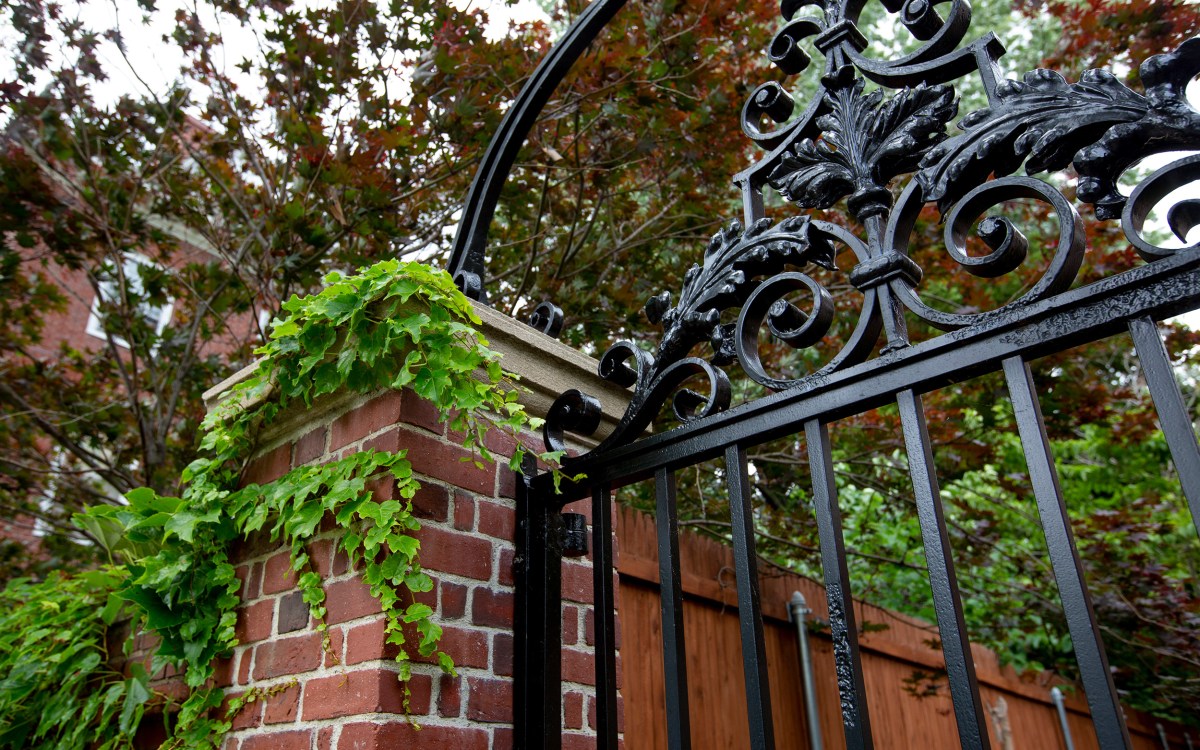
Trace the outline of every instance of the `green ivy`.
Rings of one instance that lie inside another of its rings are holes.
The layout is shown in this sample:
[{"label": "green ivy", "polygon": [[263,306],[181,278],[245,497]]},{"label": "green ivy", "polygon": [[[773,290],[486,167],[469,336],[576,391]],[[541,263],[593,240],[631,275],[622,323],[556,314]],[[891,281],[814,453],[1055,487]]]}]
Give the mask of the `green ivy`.
[{"label": "green ivy", "polygon": [[[254,373],[233,387],[202,424],[201,456],[183,471],[180,497],[165,497],[145,487],[127,494],[128,505],[96,507],[76,519],[108,552],[113,566],[74,578],[57,576],[40,583],[17,581],[5,592],[4,640],[0,663],[8,676],[0,684],[0,747],[126,747],[151,696],[144,668],[131,661],[132,678],[108,670],[107,629],[122,612],[161,640],[149,664],[151,674],[168,665],[180,670],[191,692],[174,719],[169,747],[214,748],[229,728],[232,715],[256,693],[244,694],[222,713],[223,691],[214,685],[214,660],[233,651],[239,583],[229,556],[232,542],[261,532],[288,546],[298,585],[328,645],[322,582],[310,562],[306,547],[327,517],[341,529],[337,544],[359,570],[386,617],[386,639],[397,646],[400,679],[410,678],[410,655],[436,656],[443,670],[454,672],[451,658],[437,649],[442,632],[430,607],[415,601],[412,594],[432,590],[432,581],[420,568],[411,500],[419,486],[404,452],[363,451],[323,465],[297,467],[272,483],[242,485],[242,475],[256,448],[256,435],[283,410],[341,390],[364,394],[407,387],[432,404],[478,463],[493,460],[483,441],[491,427],[515,433],[540,426],[518,403],[513,381],[475,327],[482,323],[447,274],[419,264],[383,261],[353,276],[330,274],[320,294],[287,300]],[[389,475],[395,482],[395,496],[378,502],[369,488],[372,478]],[[418,643],[406,643],[405,624],[414,624]],[[510,466],[517,468],[523,456],[519,446]],[[560,456],[541,454],[550,463]]]},{"label": "green ivy", "polygon": [[145,670],[137,668],[128,679],[110,669],[107,650],[107,631],[121,610],[121,602],[110,593],[120,586],[126,574],[122,568],[108,567],[73,577],[55,573],[44,582],[14,579],[0,595],[0,708],[0,747],[53,747],[68,750],[94,748],[101,750],[128,747],[131,731],[141,719],[145,702],[151,695]]}]

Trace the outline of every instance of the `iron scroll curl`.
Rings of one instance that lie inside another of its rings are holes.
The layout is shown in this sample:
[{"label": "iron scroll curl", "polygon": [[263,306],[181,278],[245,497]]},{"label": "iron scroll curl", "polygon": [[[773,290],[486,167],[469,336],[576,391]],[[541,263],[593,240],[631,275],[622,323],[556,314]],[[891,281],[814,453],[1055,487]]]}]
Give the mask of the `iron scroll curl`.
[{"label": "iron scroll curl", "polygon": [[[1194,154],[1177,160],[1159,169],[1136,187],[1131,194],[1125,206],[1122,216],[1122,226],[1127,238],[1145,260],[1152,261],[1190,250],[1200,249],[1200,239],[1185,248],[1169,249],[1153,244],[1143,236],[1145,221],[1152,210],[1164,199],[1177,189],[1193,183],[1200,183],[1200,154]],[[1200,225],[1200,199],[1187,199],[1173,204],[1167,214],[1167,224],[1180,241],[1186,243],[1191,231]]]},{"label": "iron scroll curl", "polygon": [[[966,327],[993,313],[1033,303],[1067,290],[1075,279],[1083,262],[1086,246],[1083,222],[1077,211],[1059,190],[1045,181],[1023,176],[1010,176],[989,181],[975,188],[950,208],[945,218],[945,248],[948,255],[971,274],[986,279],[1001,277],[1017,269],[1027,257],[1028,240],[1008,217],[986,215],[989,210],[1008,201],[1030,199],[1047,203],[1053,208],[1058,224],[1058,233],[1051,260],[1036,282],[1018,298],[994,310],[951,312],[936,309],[923,302],[915,285],[893,284],[893,292],[906,308],[922,320],[941,330],[948,331]],[[920,184],[914,181],[901,199],[887,231],[886,240],[889,246],[900,252],[907,252],[915,216],[924,205]],[[970,256],[966,249],[967,234],[979,218],[978,235],[991,252],[981,256]]]}]

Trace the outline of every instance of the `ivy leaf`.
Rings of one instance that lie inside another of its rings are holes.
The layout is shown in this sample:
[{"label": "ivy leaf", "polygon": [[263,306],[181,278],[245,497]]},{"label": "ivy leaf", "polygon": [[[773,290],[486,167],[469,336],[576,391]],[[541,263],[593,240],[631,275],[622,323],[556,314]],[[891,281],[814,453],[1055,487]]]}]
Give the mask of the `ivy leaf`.
[{"label": "ivy leaf", "polygon": [[443,632],[442,628],[430,619],[424,618],[416,621],[417,628],[420,635],[418,650],[422,656],[431,656],[436,649]]},{"label": "ivy leaf", "polygon": [[420,545],[419,541],[415,538],[411,536],[399,534],[391,534],[387,536],[388,546],[396,553],[410,559],[416,558]]},{"label": "ivy leaf", "polygon": [[147,487],[141,487],[130,491],[125,496],[131,507],[139,511],[149,510],[158,513],[174,513],[179,507],[182,502],[180,498],[160,496],[154,490]]},{"label": "ivy leaf", "polygon": [[356,294],[342,294],[328,301],[325,306],[325,313],[334,323],[341,323],[351,316],[350,315],[361,307],[362,303],[362,299]]},{"label": "ivy leaf", "polygon": [[427,592],[433,590],[433,582],[431,578],[423,572],[417,571],[408,574],[405,578],[404,583],[405,587],[411,591],[416,593]]},{"label": "ivy leaf", "polygon": [[412,623],[428,619],[433,613],[432,608],[425,604],[417,602],[409,605],[404,612],[403,619],[405,622]]},{"label": "ivy leaf", "polygon": [[365,536],[364,541],[364,548],[366,552],[372,552],[378,549],[387,538],[390,532],[387,527],[376,526],[370,529]]},{"label": "ivy leaf", "polygon": [[197,514],[191,511],[181,510],[172,515],[166,523],[164,528],[167,532],[176,534],[181,540],[188,543],[192,542],[195,528],[199,523],[216,523],[219,519],[219,510],[214,509],[202,514]]},{"label": "ivy leaf", "polygon": [[300,504],[291,512],[291,516],[285,527],[288,533],[289,537],[306,539],[312,536],[324,515],[324,506],[318,503]]},{"label": "ivy leaf", "polygon": [[272,339],[281,339],[296,336],[300,330],[299,325],[295,319],[282,320],[284,321],[277,320],[272,322],[270,335]]},{"label": "ivy leaf", "polygon": [[138,605],[146,615],[148,627],[155,630],[166,630],[182,623],[187,613],[183,611],[173,611],[156,591],[136,585],[118,593],[119,596]]},{"label": "ivy leaf", "polygon": [[111,555],[124,540],[126,529],[120,522],[113,518],[101,515],[95,511],[87,513],[77,513],[72,516],[72,523],[89,535],[104,549]]},{"label": "ivy leaf", "polygon": [[407,560],[400,555],[389,555],[380,566],[381,574],[384,579],[394,582],[407,564]]},{"label": "ivy leaf", "polygon": [[392,518],[403,510],[401,503],[393,499],[389,499],[379,504],[377,520],[382,524],[390,524]]},{"label": "ivy leaf", "polygon": [[392,320],[390,324],[393,333],[404,336],[413,344],[420,344],[426,328],[432,321],[431,317],[423,312]]},{"label": "ivy leaf", "polygon": [[259,503],[251,506],[249,513],[242,522],[242,529],[247,533],[259,530],[263,527],[268,516],[269,508],[264,504]]},{"label": "ivy leaf", "polygon": [[342,536],[341,545],[342,549],[354,560],[362,541],[361,537],[354,532],[348,531]]},{"label": "ivy leaf", "polygon": [[139,718],[143,705],[152,695],[147,683],[147,678],[144,668],[136,662],[131,662],[130,667],[135,675],[125,681],[125,699],[119,721],[119,726],[122,732],[128,734],[132,732],[132,728],[136,725],[135,717]]},{"label": "ivy leaf", "polygon": [[99,616],[102,622],[110,626],[115,622],[120,615],[124,607],[123,601],[121,597],[114,593],[108,594],[105,606],[101,611]]}]

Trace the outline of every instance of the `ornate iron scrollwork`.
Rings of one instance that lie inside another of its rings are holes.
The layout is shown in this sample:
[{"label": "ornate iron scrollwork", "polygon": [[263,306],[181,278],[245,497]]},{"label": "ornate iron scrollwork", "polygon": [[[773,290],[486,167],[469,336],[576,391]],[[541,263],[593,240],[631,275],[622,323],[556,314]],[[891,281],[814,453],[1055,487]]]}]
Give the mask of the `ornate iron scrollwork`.
[{"label": "ornate iron scrollwork", "polygon": [[1078,199],[1095,205],[1097,219],[1118,219],[1125,201],[1116,186],[1118,176],[1147,154],[1195,147],[1200,129],[1200,115],[1185,101],[1184,88],[1200,70],[1200,37],[1184,43],[1174,52],[1149,58],[1138,69],[1146,94],[1136,94],[1108,71],[1088,70],[1075,85],[1067,82],[1058,72],[1041,69],[1025,74],[1023,81],[1008,80],[996,87],[993,106],[968,115],[959,125],[966,132],[948,140],[927,154],[917,178],[925,189],[925,200],[936,201],[943,210],[960,196],[992,176],[1012,175],[1023,163],[1027,174],[1061,170],[1072,163],[1079,175]]},{"label": "ornate iron scrollwork", "polygon": [[[782,0],[784,24],[766,54],[785,75],[799,74],[813,63],[801,43],[807,38],[825,59],[819,93],[798,117],[794,100],[781,83],[771,82],[754,89],[742,112],[742,131],[768,154],[734,178],[747,196],[748,229],[736,221],[712,239],[701,263],[687,271],[676,303],[668,291],[650,298],[645,313],[664,330],[653,354],[630,341],[617,342],[600,360],[600,376],[634,390],[624,418],[597,451],[637,439],[670,397],[679,420],[696,420],[729,407],[730,383],[724,368],[738,361],[749,378],[773,390],[802,386],[807,380],[866,360],[883,337],[882,354],[908,346],[907,313],[944,330],[962,328],[1065,291],[1074,282],[1086,251],[1082,219],[1061,189],[1035,175],[1075,167],[1077,199],[1093,206],[1097,221],[1120,219],[1127,237],[1147,262],[1181,251],[1154,246],[1143,234],[1147,214],[1173,190],[1200,179],[1200,155],[1182,158],[1149,176],[1126,198],[1117,190],[1117,178],[1150,153],[1200,148],[1200,115],[1186,100],[1183,89],[1200,71],[1200,38],[1187,41],[1175,51],[1146,59],[1139,70],[1145,93],[1137,93],[1108,72],[1092,70],[1072,84],[1053,71],[1036,70],[1017,80],[999,80],[997,63],[1005,49],[991,33],[964,44],[971,23],[970,5],[963,0],[939,3],[928,0],[880,0],[922,44],[914,52],[894,60],[872,60],[857,22],[865,0]],[[993,311],[945,311],[928,306],[920,297],[921,268],[907,255],[920,210],[935,202],[945,221],[946,253],[974,276],[993,279],[1016,270],[1026,258],[1029,241],[1009,219],[988,214],[999,205],[1018,198],[1048,203],[1058,221],[1058,239],[1047,267],[1021,297]],[[793,380],[768,375],[757,352],[761,329],[794,348],[815,346],[829,332],[836,313],[827,289],[806,270],[815,265],[835,273],[838,248],[849,249],[855,261],[847,280],[863,294],[857,321],[842,350],[814,372]],[[758,193],[768,186],[802,209],[830,208],[846,197],[848,213],[862,226],[861,236],[837,225],[800,215],[775,224],[764,218]],[[563,431],[595,424],[588,397],[574,390],[562,397],[547,421],[549,447],[561,449]],[[953,137],[946,131],[960,107],[950,82],[967,75],[979,75],[989,105],[964,117]],[[1167,223],[1182,241],[1200,221],[1200,200],[1184,200],[1167,212]],[[981,257],[967,253],[967,234],[974,228],[989,251]],[[695,377],[707,382],[704,394],[685,386]],[[692,355],[702,343],[712,347],[707,359]],[[803,311],[793,301],[798,294],[812,301]],[[897,197],[896,179],[912,174]],[[796,17],[807,6],[817,6],[816,15]]]},{"label": "ornate iron scrollwork", "polygon": [[824,105],[830,112],[816,120],[822,135],[816,140],[805,138],[786,149],[780,163],[768,175],[768,183],[787,199],[804,208],[828,208],[847,195],[849,213],[860,219],[891,208],[893,196],[887,186],[894,177],[914,171],[928,151],[946,138],[945,127],[958,111],[952,88],[942,85],[904,89],[885,103],[880,89],[864,95],[865,79],[854,77],[854,69],[847,64],[825,80],[826,93]]}]

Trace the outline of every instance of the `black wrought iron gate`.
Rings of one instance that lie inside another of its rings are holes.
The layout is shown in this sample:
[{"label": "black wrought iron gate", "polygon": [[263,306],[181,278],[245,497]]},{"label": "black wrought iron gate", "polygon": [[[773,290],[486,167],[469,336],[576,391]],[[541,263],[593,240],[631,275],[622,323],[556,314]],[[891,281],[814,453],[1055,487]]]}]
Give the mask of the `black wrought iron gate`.
[{"label": "black wrought iron gate", "polygon": [[[801,433],[807,449],[847,746],[872,747],[870,708],[866,703],[833,468],[831,423],[890,403],[898,407],[961,744],[965,748],[989,747],[922,402],[923,394],[962,380],[1002,371],[1097,736],[1103,748],[1129,748],[1130,742],[1076,548],[1028,361],[1108,336],[1130,335],[1194,519],[1200,531],[1200,450],[1156,322],[1200,306],[1200,243],[1168,250],[1145,237],[1149,213],[1177,187],[1200,184],[1200,155],[1182,155],[1141,181],[1127,198],[1117,190],[1116,179],[1148,154],[1200,147],[1200,115],[1184,99],[1184,87],[1200,70],[1200,38],[1141,63],[1142,94],[1103,71],[1088,71],[1076,84],[1041,69],[1018,81],[1002,80],[996,62],[1005,49],[991,33],[967,42],[971,8],[966,1],[881,0],[923,45],[900,60],[871,60],[856,22],[866,0],[782,0],[784,24],[767,53],[784,73],[797,74],[811,62],[799,43],[808,36],[825,59],[820,93],[797,117],[791,95],[775,81],[756,88],[742,112],[743,131],[768,154],[733,179],[743,192],[745,220],[716,235],[678,294],[652,297],[645,311],[664,330],[654,354],[626,341],[615,344],[601,359],[600,376],[631,389],[631,402],[617,429],[588,454],[563,462],[566,473],[587,476],[556,493],[549,475],[525,477],[519,499],[516,733],[521,748],[558,748],[561,744],[559,565],[581,530],[560,512],[565,502],[592,497],[599,747],[616,748],[617,712],[613,632],[612,487],[653,477],[657,505],[669,746],[690,747],[675,498],[677,472],[700,462],[719,459],[729,495],[752,748],[774,747],[759,601],[748,448]],[[922,269],[907,255],[918,212],[934,201],[944,214],[946,253],[983,280],[1006,275],[1025,261],[1029,243],[1009,219],[989,217],[977,224],[986,253],[969,254],[966,234],[993,208],[1017,199],[1049,203],[1059,227],[1044,274],[1019,299],[987,312],[945,311],[921,300]],[[454,270],[465,290],[483,297],[485,236],[502,179],[550,91],[624,1],[594,0],[536,73],[506,118],[477,178],[455,246]],[[817,265],[835,272],[842,253],[853,254],[848,278],[863,298],[844,348],[815,372],[792,380],[771,375],[759,356],[760,328],[798,349],[820,343],[834,321],[834,302],[825,287],[806,271]],[[1028,175],[1074,168],[1076,200],[1092,206],[1097,221],[1118,221],[1145,264],[1085,286],[1072,287],[1086,251],[1082,219],[1058,183],[1014,174],[1023,164]],[[564,432],[591,433],[598,424],[599,404],[578,390],[560,396],[546,422],[548,448],[563,448]],[[774,224],[763,216],[763,191],[769,187],[802,209],[829,208],[843,200],[855,231],[801,214]],[[986,92],[988,105],[962,119],[962,134],[948,136],[959,102],[948,81],[975,75]],[[730,408],[731,385],[723,367],[734,362],[770,394]],[[1200,218],[1200,200],[1191,199],[1162,212],[1183,243]],[[914,345],[909,342],[908,320],[923,320],[946,333]],[[645,434],[669,396],[681,425]],[[553,307],[542,307],[538,324],[553,327]],[[708,360],[692,355],[694,347],[711,345]]]}]

